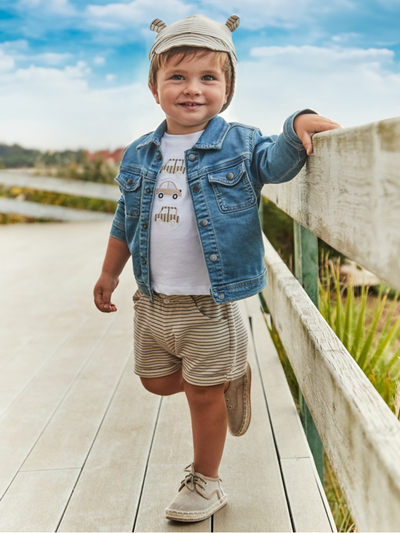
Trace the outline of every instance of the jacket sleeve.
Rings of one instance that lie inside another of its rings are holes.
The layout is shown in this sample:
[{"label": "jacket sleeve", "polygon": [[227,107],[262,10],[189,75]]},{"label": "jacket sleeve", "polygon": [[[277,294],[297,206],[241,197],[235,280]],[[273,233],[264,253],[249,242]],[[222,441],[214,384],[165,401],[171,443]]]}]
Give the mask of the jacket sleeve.
[{"label": "jacket sleeve", "polygon": [[316,114],[315,111],[308,109],[296,112],[285,121],[283,131],[279,136],[267,137],[262,136],[260,130],[255,130],[253,141],[253,154],[251,166],[252,175],[257,179],[260,190],[264,184],[283,183],[289,181],[295,177],[301,169],[307,158],[306,150],[296,133],[293,126],[294,120],[299,114]]},{"label": "jacket sleeve", "polygon": [[113,237],[121,241],[126,242],[125,227],[125,202],[122,194],[119,200],[118,200],[116,212],[115,212],[110,233]]}]

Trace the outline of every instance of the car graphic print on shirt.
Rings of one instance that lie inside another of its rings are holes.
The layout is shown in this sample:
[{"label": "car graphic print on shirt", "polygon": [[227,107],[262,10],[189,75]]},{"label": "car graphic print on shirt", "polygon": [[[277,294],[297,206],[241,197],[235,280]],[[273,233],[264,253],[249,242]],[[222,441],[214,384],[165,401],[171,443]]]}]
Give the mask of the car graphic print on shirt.
[{"label": "car graphic print on shirt", "polygon": [[169,222],[171,226],[175,226],[179,221],[179,217],[177,208],[175,207],[169,207],[165,206],[161,208],[160,212],[155,215],[154,220],[158,225],[162,224],[164,222],[168,223]]},{"label": "car graphic print on shirt", "polygon": [[164,176],[168,173],[173,174],[178,177],[185,173],[185,168],[184,159],[168,159],[167,163],[161,167],[161,175]]},{"label": "car graphic print on shirt", "polygon": [[160,185],[156,190],[156,194],[160,199],[164,197],[165,196],[172,196],[173,200],[179,198],[177,197],[182,195],[182,190],[177,188],[176,184],[171,181],[165,181],[160,184]]}]

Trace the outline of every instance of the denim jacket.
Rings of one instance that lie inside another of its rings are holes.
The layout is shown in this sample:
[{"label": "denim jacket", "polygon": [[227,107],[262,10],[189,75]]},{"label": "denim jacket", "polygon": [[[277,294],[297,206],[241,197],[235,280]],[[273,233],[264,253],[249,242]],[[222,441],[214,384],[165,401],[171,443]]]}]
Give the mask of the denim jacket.
[{"label": "denim jacket", "polygon": [[[202,135],[193,147],[185,152],[185,163],[189,189],[193,203],[198,232],[210,280],[210,293],[216,303],[238,300],[256,294],[266,285],[267,274],[264,262],[264,250],[258,212],[261,190],[264,184],[286,182],[294,178],[306,161],[306,152],[293,127],[294,118],[299,114],[314,112],[310,110],[304,110],[291,115],[284,124],[283,131],[279,136],[266,137],[256,128],[236,123],[227,123],[220,115],[211,119]],[[153,294],[150,279],[150,269],[149,244],[152,207],[157,177],[163,163],[163,156],[160,149],[160,140],[166,129],[165,120],[154,132],[140,137],[125,150],[119,173],[116,178],[122,194],[115,214],[111,231],[112,236],[127,243],[131,253],[135,278],[139,289],[153,301]]]}]

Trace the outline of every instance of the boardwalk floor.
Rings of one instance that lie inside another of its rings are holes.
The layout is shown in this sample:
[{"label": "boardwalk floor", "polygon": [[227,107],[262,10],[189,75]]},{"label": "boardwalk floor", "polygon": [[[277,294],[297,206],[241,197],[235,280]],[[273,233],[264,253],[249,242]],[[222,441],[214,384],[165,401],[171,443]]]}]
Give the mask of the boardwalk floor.
[{"label": "boardwalk floor", "polygon": [[125,269],[115,296],[118,312],[105,316],[94,308],[91,289],[98,277],[108,236],[109,223],[76,224],[14,225],[0,228],[0,276],[3,301],[0,313],[0,531],[330,531],[334,527],[279,361],[268,336],[256,298],[241,303],[249,329],[253,334],[248,356],[253,368],[253,418],[248,434],[238,439],[228,435],[221,473],[230,503],[212,518],[200,523],[186,525],[165,520],[163,510],[175,494],[183,475],[183,468],[192,461],[190,417],[183,393],[162,399],[145,391],[133,370],[132,347],[132,296],[135,286],[130,263]]}]

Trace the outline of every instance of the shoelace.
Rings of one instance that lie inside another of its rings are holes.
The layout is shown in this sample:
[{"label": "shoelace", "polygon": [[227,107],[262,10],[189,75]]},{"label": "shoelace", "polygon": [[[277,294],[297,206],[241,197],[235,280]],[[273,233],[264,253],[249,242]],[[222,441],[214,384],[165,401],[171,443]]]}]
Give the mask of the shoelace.
[{"label": "shoelace", "polygon": [[182,479],[180,490],[185,486],[192,492],[195,490],[195,485],[198,485],[204,492],[205,490],[204,485],[208,484],[204,479],[196,475],[194,468],[194,464],[192,463],[185,468],[184,471],[189,473],[185,477],[183,481]]}]

